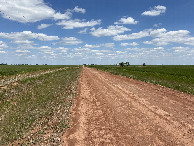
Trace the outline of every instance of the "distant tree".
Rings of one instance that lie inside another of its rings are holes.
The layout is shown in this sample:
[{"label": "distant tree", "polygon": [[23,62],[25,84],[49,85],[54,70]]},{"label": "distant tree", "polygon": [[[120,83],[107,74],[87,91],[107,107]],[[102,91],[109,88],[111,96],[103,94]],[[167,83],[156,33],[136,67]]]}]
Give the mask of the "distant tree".
[{"label": "distant tree", "polygon": [[9,65],[6,63],[1,63],[0,65]]},{"label": "distant tree", "polygon": [[124,67],[124,62],[119,63],[120,66],[123,67]]},{"label": "distant tree", "polygon": [[124,63],[128,66],[130,65],[129,62]]},{"label": "distant tree", "polygon": [[143,62],[143,66],[146,66],[145,62],[144,64]]}]

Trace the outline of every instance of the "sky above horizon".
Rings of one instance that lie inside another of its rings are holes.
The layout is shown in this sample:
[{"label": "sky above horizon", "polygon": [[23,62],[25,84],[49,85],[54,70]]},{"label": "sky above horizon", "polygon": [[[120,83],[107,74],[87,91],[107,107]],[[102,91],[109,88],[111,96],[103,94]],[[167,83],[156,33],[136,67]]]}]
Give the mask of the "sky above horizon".
[{"label": "sky above horizon", "polygon": [[64,0],[0,0],[0,63],[17,64],[71,64],[117,64],[120,62],[130,62],[130,64],[143,64],[158,65],[162,64],[167,65],[194,65],[194,1],[192,0],[141,0]]}]

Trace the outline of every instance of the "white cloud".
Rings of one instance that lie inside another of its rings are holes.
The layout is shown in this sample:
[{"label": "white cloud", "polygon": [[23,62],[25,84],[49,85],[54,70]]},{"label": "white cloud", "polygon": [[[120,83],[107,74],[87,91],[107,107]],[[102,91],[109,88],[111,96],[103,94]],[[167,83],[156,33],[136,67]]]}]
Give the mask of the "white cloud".
[{"label": "white cloud", "polygon": [[127,48],[124,50],[131,51],[141,51],[141,49],[136,47],[137,48]]},{"label": "white cloud", "polygon": [[153,50],[164,50],[164,48],[162,47],[156,47],[158,48],[153,48]]},{"label": "white cloud", "polygon": [[16,50],[16,53],[30,53],[30,51],[28,50]]},{"label": "white cloud", "polygon": [[77,5],[73,10],[73,12],[81,13],[85,14],[83,13],[86,13],[86,10],[82,8],[79,8]]},{"label": "white cloud", "polygon": [[159,24],[154,24],[153,27],[159,27],[163,24],[161,23],[157,23]]},{"label": "white cloud", "polygon": [[81,40],[74,37],[64,37],[64,39],[63,37],[59,43],[65,45],[77,45],[83,43]]},{"label": "white cloud", "polygon": [[147,44],[152,44],[152,42],[150,41],[145,41],[142,43]]},{"label": "white cloud", "polygon": [[115,25],[117,26],[111,25],[110,27],[109,25],[107,29],[102,29],[102,27],[98,28],[99,29],[92,28],[90,33],[94,36],[98,37],[105,36],[113,36],[117,35],[121,33],[124,33],[126,31],[131,31],[131,29],[129,29],[123,26],[121,26]]},{"label": "white cloud", "polygon": [[63,14],[57,12],[46,4],[43,0],[0,0],[0,8],[2,17],[6,19],[17,21],[22,23],[35,22],[40,21],[46,19],[56,19],[54,20],[63,19],[70,19],[72,14],[69,11]]},{"label": "white cloud", "polygon": [[108,48],[112,48],[116,45],[113,43],[105,43],[105,44],[91,45],[87,44],[83,46],[86,48],[98,48],[103,47]]},{"label": "white cloud", "polygon": [[33,41],[25,40],[17,40],[13,42],[16,44],[30,44],[35,43]]},{"label": "white cloud", "polygon": [[99,45],[91,45],[87,44],[83,47],[90,48],[99,48],[101,46]]},{"label": "white cloud", "polygon": [[37,28],[39,29],[43,29],[48,27],[52,25],[53,24],[40,24],[40,26],[39,24]]},{"label": "white cloud", "polygon": [[134,33],[126,35],[118,35],[113,37],[114,40],[117,41],[128,40],[137,39],[145,37],[150,36],[149,31],[151,30],[144,30],[137,33]]},{"label": "white cloud", "polygon": [[104,43],[106,44],[101,44],[102,47],[111,48],[112,48],[116,45],[113,43]]},{"label": "white cloud", "polygon": [[0,41],[0,48],[7,48],[8,47],[6,43],[2,41]]},{"label": "white cloud", "polygon": [[139,44],[135,42],[131,42],[133,43],[122,43],[119,45],[124,46],[138,46]]},{"label": "white cloud", "polygon": [[153,38],[151,41],[145,41],[142,43],[147,44],[153,44],[159,46],[163,45],[167,45],[171,43],[182,43],[186,45],[194,45],[194,37],[191,37],[189,34],[191,33],[187,30],[169,31],[168,31],[164,28],[160,28],[162,29],[149,29],[138,32],[139,33],[135,33],[124,35],[118,35],[113,37],[114,40],[117,41],[127,40],[138,39],[149,36]]},{"label": "white cloud", "polygon": [[88,28],[84,28],[84,29],[78,32],[78,33],[83,34],[87,34],[87,32]]},{"label": "white cloud", "polygon": [[41,46],[40,49],[43,50],[48,50],[53,49],[49,46]]},{"label": "white cloud", "polygon": [[174,47],[172,48],[174,53],[185,53],[189,51],[190,50],[194,50],[188,47],[183,47],[179,46],[181,47]]},{"label": "white cloud", "polygon": [[63,26],[63,29],[71,29],[78,28],[89,27],[93,27],[93,26],[101,24],[101,20],[94,20],[88,21],[77,19],[74,19],[70,20],[63,20],[55,24]]},{"label": "white cloud", "polygon": [[59,50],[62,54],[66,54],[69,49],[70,48],[58,47],[60,48],[56,48],[56,50]]},{"label": "white cloud", "polygon": [[122,18],[117,22],[113,23],[116,24],[137,24],[138,22],[139,21],[135,21],[134,18],[131,17],[125,18],[126,17]]},{"label": "white cloud", "polygon": [[6,52],[5,51],[1,51],[0,49],[0,54],[6,54]]},{"label": "white cloud", "polygon": [[58,12],[53,15],[54,20],[66,19],[70,19],[72,17],[72,13],[71,12],[67,10],[64,14]]},{"label": "white cloud", "polygon": [[157,5],[159,6],[156,6],[152,9],[150,11],[146,11],[142,13],[142,15],[151,16],[157,16],[161,14],[166,12],[166,8],[167,7],[163,6]]},{"label": "white cloud", "polygon": [[25,31],[21,32],[17,32],[5,33],[0,33],[0,37],[14,40],[18,40],[19,41],[24,40],[37,39],[43,41],[48,41],[59,40],[59,37],[57,36],[47,36],[46,34],[40,33],[34,33],[30,31]]},{"label": "white cloud", "polygon": [[153,42],[151,43],[159,46],[162,45],[168,45],[170,43],[182,43],[186,45],[194,45],[194,37],[191,37],[189,34],[191,33],[187,30],[183,30],[173,31],[168,31],[164,28],[160,29],[154,30],[150,32],[150,36],[154,38],[151,42]]},{"label": "white cloud", "polygon": [[90,52],[92,50],[88,48],[84,48],[80,47],[78,48],[74,48],[73,51],[76,52]]}]

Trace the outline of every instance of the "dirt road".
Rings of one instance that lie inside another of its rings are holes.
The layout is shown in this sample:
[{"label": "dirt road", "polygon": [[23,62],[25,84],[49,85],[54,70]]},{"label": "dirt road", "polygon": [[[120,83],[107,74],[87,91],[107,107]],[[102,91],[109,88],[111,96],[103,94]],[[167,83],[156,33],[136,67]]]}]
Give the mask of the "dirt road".
[{"label": "dirt road", "polygon": [[79,95],[76,99],[72,111],[72,127],[63,135],[64,145],[81,145],[85,146],[90,145],[92,146],[97,145],[101,146],[106,145],[115,145],[119,146],[128,145],[134,146],[139,145],[139,146],[168,145],[183,145],[194,146],[194,96],[186,94],[163,87],[150,84],[119,76],[112,75],[95,69],[83,68],[83,70],[79,87]]}]

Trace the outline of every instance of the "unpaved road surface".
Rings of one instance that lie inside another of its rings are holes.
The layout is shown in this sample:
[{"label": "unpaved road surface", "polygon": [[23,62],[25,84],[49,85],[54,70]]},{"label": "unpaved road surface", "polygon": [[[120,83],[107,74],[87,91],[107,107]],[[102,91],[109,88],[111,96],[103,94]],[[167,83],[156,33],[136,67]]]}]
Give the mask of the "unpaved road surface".
[{"label": "unpaved road surface", "polygon": [[79,96],[75,99],[74,106],[72,110],[72,127],[63,135],[64,145],[72,146],[75,145],[86,146],[90,145],[93,146],[97,145],[101,146],[105,145],[128,146],[151,146],[158,145],[156,146],[169,145],[182,145],[194,146],[194,96],[186,94],[163,87],[150,84],[124,77],[109,74],[95,69],[83,68],[81,79],[79,86]]}]

